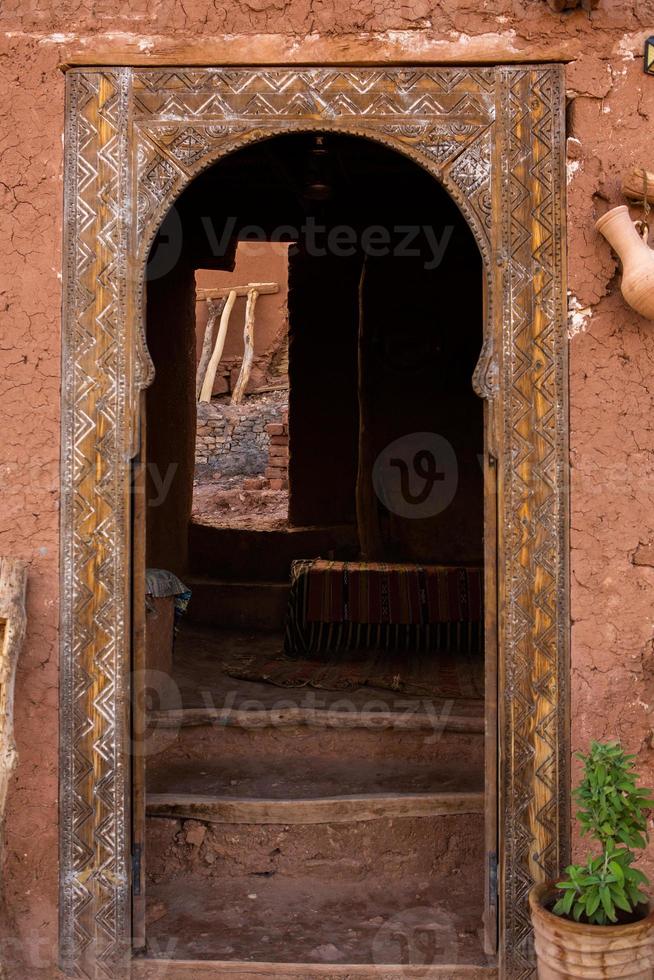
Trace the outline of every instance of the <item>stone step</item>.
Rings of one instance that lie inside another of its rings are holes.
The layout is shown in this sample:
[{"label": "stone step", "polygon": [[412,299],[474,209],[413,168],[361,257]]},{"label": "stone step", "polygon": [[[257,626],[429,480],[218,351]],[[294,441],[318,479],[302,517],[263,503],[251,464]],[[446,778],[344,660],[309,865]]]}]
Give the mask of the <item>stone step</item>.
[{"label": "stone step", "polygon": [[[307,692],[307,704],[297,706],[280,691],[277,707],[264,707],[255,700],[233,708],[191,708],[151,713],[145,748],[152,785],[160,785],[160,774],[182,766],[194,771],[197,764],[214,767],[238,765],[245,774],[260,764],[276,770],[280,765],[299,766],[360,765],[361,759],[371,766],[386,766],[391,773],[394,766],[441,767],[453,766],[481,778],[484,764],[484,717],[454,702],[416,704],[410,701],[402,708],[374,701],[374,691],[368,701],[343,698],[331,707],[312,707],[309,698],[319,692]],[[407,780],[412,778],[412,768],[407,771]]]},{"label": "stone step", "polygon": [[463,769],[457,764],[418,763],[413,759],[326,758],[324,754],[316,756],[305,755],[296,761],[269,755],[240,758],[228,757],[219,762],[208,762],[203,759],[151,768],[148,777],[147,812],[149,816],[199,820],[210,823],[245,824],[318,824],[373,820],[382,818],[432,816],[465,813],[483,813],[483,769],[479,766]]},{"label": "stone step", "polygon": [[252,582],[224,581],[193,576],[188,576],[186,582],[192,591],[192,599],[188,608],[188,622],[196,626],[257,631],[281,631],[284,627],[290,587],[287,583],[275,582]]}]

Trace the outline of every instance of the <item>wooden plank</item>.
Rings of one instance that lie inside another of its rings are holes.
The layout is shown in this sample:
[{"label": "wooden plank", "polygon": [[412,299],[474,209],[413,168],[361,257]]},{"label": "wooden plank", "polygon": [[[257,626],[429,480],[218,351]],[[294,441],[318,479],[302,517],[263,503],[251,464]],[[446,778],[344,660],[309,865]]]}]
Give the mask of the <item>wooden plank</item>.
[{"label": "wooden plank", "polygon": [[286,708],[277,709],[193,708],[151,712],[149,716],[150,722],[160,729],[173,729],[211,725],[251,728],[302,726],[351,729],[357,728],[384,727],[410,731],[442,731],[473,734],[484,734],[485,722],[482,714],[476,716],[454,715],[444,711],[429,714],[418,711],[363,711],[355,712],[313,708]]},{"label": "wooden plank", "polygon": [[205,300],[213,300],[229,296],[233,292],[239,297],[247,296],[252,290],[256,290],[259,295],[273,294],[279,292],[279,284],[275,283],[250,283],[244,286],[240,286],[217,288],[199,288],[196,292],[196,297],[198,301]]},{"label": "wooden plank", "polygon": [[624,196],[634,201],[642,202],[645,194],[650,205],[654,207],[654,172],[650,172],[642,168],[636,168],[628,174],[623,177],[622,184],[622,192]]},{"label": "wooden plank", "polygon": [[314,799],[268,799],[219,797],[190,794],[149,794],[147,798],[147,816],[178,819],[192,819],[221,824],[317,824],[337,822],[358,822],[383,818],[417,817],[475,813],[484,813],[484,792],[450,793],[365,794]]},{"label": "wooden plank", "polygon": [[220,978],[228,976],[235,980],[255,980],[262,977],[274,977],[278,980],[319,980],[323,978],[330,980],[417,980],[443,977],[449,980],[492,980],[498,976],[497,968],[473,965],[445,964],[424,966],[400,965],[292,963],[265,962],[164,960],[144,960],[133,960],[131,975],[137,980],[169,980],[173,977],[195,977]]}]

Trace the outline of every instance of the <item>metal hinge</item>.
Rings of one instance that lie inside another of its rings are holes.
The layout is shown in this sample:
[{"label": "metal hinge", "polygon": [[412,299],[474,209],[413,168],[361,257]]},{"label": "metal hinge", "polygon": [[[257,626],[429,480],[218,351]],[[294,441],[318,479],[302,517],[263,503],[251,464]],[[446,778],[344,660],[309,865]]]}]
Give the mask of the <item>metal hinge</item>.
[{"label": "metal hinge", "polygon": [[497,906],[498,896],[498,860],[496,852],[489,852],[489,905],[494,908]]},{"label": "metal hinge", "polygon": [[138,844],[133,844],[132,855],[132,880],[133,894],[136,896],[140,896],[141,892],[141,863],[142,845]]}]

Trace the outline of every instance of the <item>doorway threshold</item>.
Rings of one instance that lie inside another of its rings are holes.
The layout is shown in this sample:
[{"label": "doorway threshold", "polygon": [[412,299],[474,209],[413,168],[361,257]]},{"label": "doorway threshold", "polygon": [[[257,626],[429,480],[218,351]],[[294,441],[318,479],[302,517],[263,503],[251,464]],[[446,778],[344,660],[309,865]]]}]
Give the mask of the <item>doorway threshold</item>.
[{"label": "doorway threshold", "polygon": [[444,964],[425,966],[394,965],[390,964],[371,965],[363,964],[320,964],[234,961],[168,960],[141,959],[132,961],[132,977],[139,980],[175,980],[188,977],[221,978],[228,976],[233,980],[257,980],[262,977],[274,977],[278,980],[318,980],[325,978],[329,980],[428,980],[445,977],[449,980],[493,980],[499,976],[497,967],[455,964]]}]

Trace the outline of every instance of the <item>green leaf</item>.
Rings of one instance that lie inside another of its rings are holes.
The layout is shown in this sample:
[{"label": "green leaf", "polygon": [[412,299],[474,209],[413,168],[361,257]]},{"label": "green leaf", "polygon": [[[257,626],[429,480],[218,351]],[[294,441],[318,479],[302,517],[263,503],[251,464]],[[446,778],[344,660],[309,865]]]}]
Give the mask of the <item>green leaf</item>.
[{"label": "green leaf", "polygon": [[586,904],[586,913],[590,916],[594,914],[598,908],[600,904],[600,896],[599,891],[594,891],[590,896],[589,894]]},{"label": "green leaf", "polygon": [[615,922],[616,919],[614,905],[608,887],[604,886],[600,886],[599,891],[599,895],[602,906],[608,918]]},{"label": "green leaf", "polygon": [[563,897],[557,901],[552,908],[553,915],[562,916],[566,914]]},{"label": "green leaf", "polygon": [[575,898],[575,893],[569,890],[564,896],[562,900],[562,905],[564,914],[567,915],[569,914],[573,905]]},{"label": "green leaf", "polygon": [[625,879],[624,870],[617,860],[613,860],[609,862],[609,867],[618,882],[622,885]]},{"label": "green leaf", "polygon": [[612,891],[612,895],[614,903],[618,908],[626,912],[630,913],[633,911],[632,907],[627,898],[622,892]]}]

